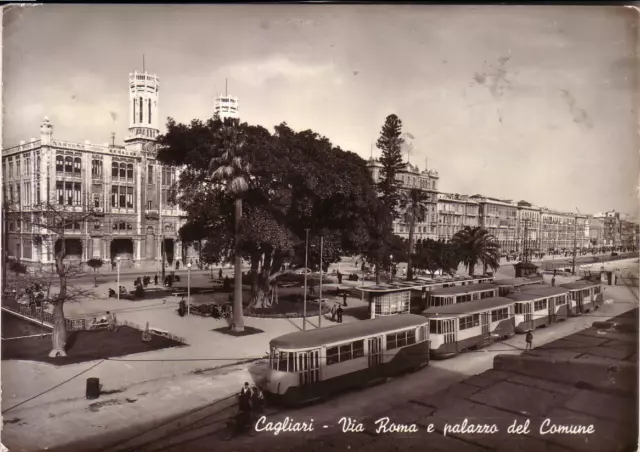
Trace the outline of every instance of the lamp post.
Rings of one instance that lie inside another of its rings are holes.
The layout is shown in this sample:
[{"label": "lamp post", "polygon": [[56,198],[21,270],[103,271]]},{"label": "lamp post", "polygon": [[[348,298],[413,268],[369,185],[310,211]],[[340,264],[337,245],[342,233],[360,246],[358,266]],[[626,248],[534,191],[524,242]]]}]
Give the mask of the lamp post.
[{"label": "lamp post", "polygon": [[309,229],[305,229],[306,234],[305,245],[305,259],[304,278],[303,313],[303,331],[306,331],[306,316],[307,294],[307,282],[308,260],[308,241]]},{"label": "lamp post", "polygon": [[187,304],[187,314],[189,317],[190,313],[190,278],[191,268],[192,264],[190,263],[187,264],[188,272],[188,285]]},{"label": "lamp post", "polygon": [[120,268],[121,258],[119,255],[117,258],[116,256],[117,268],[117,296],[118,302],[120,299]]},{"label": "lamp post", "polygon": [[318,328],[322,327],[321,326],[322,312],[323,305],[322,294],[322,284],[323,268],[322,264],[323,256],[323,236],[321,236],[320,241],[320,270],[319,293],[319,301]]},{"label": "lamp post", "polygon": [[392,271],[393,267],[393,255],[390,255],[390,259],[389,276],[390,282],[394,281],[393,280],[393,275]]}]

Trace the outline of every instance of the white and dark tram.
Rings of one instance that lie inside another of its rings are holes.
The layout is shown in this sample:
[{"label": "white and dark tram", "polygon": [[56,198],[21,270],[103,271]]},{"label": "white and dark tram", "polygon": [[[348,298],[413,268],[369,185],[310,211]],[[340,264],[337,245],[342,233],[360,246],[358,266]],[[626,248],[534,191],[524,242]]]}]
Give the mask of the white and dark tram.
[{"label": "white and dark tram", "polygon": [[569,296],[575,308],[574,313],[576,315],[587,313],[599,308],[603,303],[603,292],[601,284],[583,280],[563,284],[559,286],[569,290]]},{"label": "white and dark tram", "polygon": [[467,350],[473,350],[488,345],[493,342],[511,337],[515,334],[515,329],[513,305],[514,300],[502,297],[493,297],[470,302],[430,307],[424,311],[423,315],[429,319],[429,337],[431,357],[435,359],[442,358],[449,358]]},{"label": "white and dark tram", "polygon": [[369,383],[383,381],[390,376],[411,370],[417,370],[429,363],[429,352],[428,320],[419,315],[404,314],[384,317],[308,331],[291,333],[274,339],[270,342],[270,365],[264,388],[268,397],[284,404],[293,405],[323,399],[334,393]]},{"label": "white and dark tram", "polygon": [[434,289],[427,293],[426,307],[432,307],[445,306],[488,298],[499,297],[499,286],[492,283],[480,283],[469,285]]},{"label": "white and dark tram", "polygon": [[534,277],[530,277],[510,278],[495,280],[491,283],[499,287],[499,296],[505,296],[516,291],[521,290],[525,288],[539,286],[544,284],[544,280],[541,274]]},{"label": "white and dark tram", "polygon": [[554,287],[546,285],[544,286],[531,286],[519,292],[510,293],[507,297],[514,301],[515,324],[515,331],[518,333],[524,333],[532,331],[541,326],[548,326],[558,322],[565,320],[573,315],[573,309],[569,296],[569,290],[562,287]]}]

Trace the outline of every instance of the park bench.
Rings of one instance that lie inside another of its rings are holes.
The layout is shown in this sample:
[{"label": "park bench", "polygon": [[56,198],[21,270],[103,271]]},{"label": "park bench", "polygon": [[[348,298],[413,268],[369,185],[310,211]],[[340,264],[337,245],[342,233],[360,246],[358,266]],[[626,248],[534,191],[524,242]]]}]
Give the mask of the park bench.
[{"label": "park bench", "polygon": [[168,331],[153,327],[149,327],[149,332],[155,335],[161,336],[165,337],[170,338],[171,334]]}]

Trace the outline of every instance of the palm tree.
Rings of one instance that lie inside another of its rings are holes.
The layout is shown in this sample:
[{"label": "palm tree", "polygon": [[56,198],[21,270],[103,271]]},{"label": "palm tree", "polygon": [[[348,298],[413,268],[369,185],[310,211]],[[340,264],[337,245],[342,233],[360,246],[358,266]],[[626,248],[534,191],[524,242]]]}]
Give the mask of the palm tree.
[{"label": "palm tree", "polygon": [[461,259],[467,268],[470,276],[474,275],[475,266],[480,262],[483,266],[484,274],[488,266],[495,271],[499,266],[500,255],[499,246],[494,236],[490,234],[487,230],[481,227],[474,227],[466,226],[452,237],[452,241],[457,247],[460,253]]},{"label": "palm tree", "polygon": [[414,249],[414,243],[415,225],[417,220],[424,218],[427,212],[427,208],[428,194],[420,189],[413,188],[407,191],[403,192],[402,197],[403,195],[402,205],[405,206],[405,219],[409,224],[409,233],[408,248],[407,252],[408,256],[407,269],[407,280],[413,280],[412,256]]},{"label": "palm tree", "polygon": [[250,177],[250,166],[242,161],[241,155],[245,141],[237,119],[229,119],[224,121],[219,133],[221,142],[222,154],[212,159],[209,168],[213,181],[224,184],[226,191],[235,198],[235,232],[234,239],[235,243],[234,254],[235,261],[234,270],[234,295],[232,332],[244,332],[242,288],[242,259],[240,226],[242,215],[242,196],[248,189],[248,181]]}]

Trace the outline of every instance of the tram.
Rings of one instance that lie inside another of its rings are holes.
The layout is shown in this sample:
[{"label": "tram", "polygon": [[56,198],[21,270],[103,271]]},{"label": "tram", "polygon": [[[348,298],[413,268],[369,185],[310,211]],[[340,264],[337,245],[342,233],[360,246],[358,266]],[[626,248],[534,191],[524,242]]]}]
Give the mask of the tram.
[{"label": "tram", "polygon": [[570,302],[568,289],[561,287],[547,286],[532,286],[522,291],[509,294],[508,298],[514,300],[515,326],[516,333],[524,333],[532,331],[541,326],[547,326],[565,320],[573,315],[573,308]]},{"label": "tram", "polygon": [[513,308],[514,300],[502,297],[492,297],[466,303],[429,307],[422,314],[429,319],[429,337],[431,357],[435,359],[449,358],[467,350],[480,348],[496,341],[512,337],[515,333],[514,312]]},{"label": "tram", "polygon": [[493,283],[482,283],[469,285],[443,288],[439,289],[434,289],[427,294],[427,301],[426,306],[429,307],[443,306],[495,297],[499,297],[499,287]]},{"label": "tram", "polygon": [[269,398],[286,405],[296,405],[326,398],[332,394],[350,388],[383,381],[390,376],[410,370],[418,370],[429,363],[428,320],[419,315],[404,314],[395,316],[389,316],[309,331],[292,333],[273,339],[270,343],[270,363],[264,390]]},{"label": "tram", "polygon": [[528,287],[535,286],[544,285],[544,280],[542,275],[531,278],[532,277],[522,278],[512,278],[506,279],[494,280],[493,283],[498,286],[500,291],[499,296],[506,296],[514,291]]},{"label": "tram", "polygon": [[564,284],[560,286],[569,290],[569,295],[573,306],[575,306],[575,314],[578,315],[590,312],[600,307],[603,302],[603,296],[601,284],[588,281],[582,280]]}]

